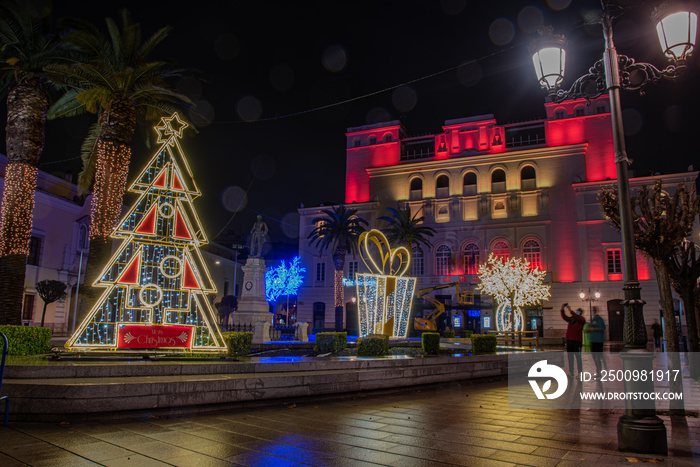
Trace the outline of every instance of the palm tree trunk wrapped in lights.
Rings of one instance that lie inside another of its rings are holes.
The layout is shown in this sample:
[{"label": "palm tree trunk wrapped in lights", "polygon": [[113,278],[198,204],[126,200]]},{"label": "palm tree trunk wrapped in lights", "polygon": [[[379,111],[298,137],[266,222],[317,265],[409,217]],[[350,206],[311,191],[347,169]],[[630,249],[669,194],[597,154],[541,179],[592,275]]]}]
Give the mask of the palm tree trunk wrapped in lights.
[{"label": "palm tree trunk wrapped in lights", "polygon": [[340,205],[331,209],[322,210],[325,216],[312,220],[318,226],[308,235],[310,245],[316,245],[321,251],[331,248],[334,267],[334,295],[335,317],[335,328],[339,331],[343,329],[344,293],[342,278],[346,255],[348,251],[355,255],[358,251],[358,241],[361,233],[365,230],[363,225],[368,225],[366,221],[356,216],[357,209],[346,209],[344,205]]},{"label": "palm tree trunk wrapped in lights", "polygon": [[59,45],[58,36],[48,34],[45,21],[33,12],[27,2],[7,1],[0,5],[0,64],[0,89],[9,90],[7,97],[6,152],[8,157],[0,216],[0,324],[20,324],[26,265],[29,247],[36,182],[36,171],[44,146],[45,124],[49,102],[47,91],[49,83],[45,79],[44,66],[64,60],[68,55]]}]

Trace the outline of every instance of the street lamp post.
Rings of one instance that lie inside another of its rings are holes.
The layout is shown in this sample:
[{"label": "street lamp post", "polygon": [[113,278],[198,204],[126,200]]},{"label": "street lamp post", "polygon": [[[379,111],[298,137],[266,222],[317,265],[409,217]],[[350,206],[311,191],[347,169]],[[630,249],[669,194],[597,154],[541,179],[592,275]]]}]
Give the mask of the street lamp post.
[{"label": "street lamp post", "polygon": [[[642,93],[645,86],[663,79],[677,79],[686,68],[685,61],[694,48],[697,25],[697,13],[683,11],[680,4],[664,3],[652,12],[662,50],[672,63],[662,70],[648,63],[636,63],[634,59],[617,54],[613,40],[612,18],[607,3],[603,1],[603,9],[601,21],[605,43],[605,51],[601,60],[597,61],[587,74],[577,79],[568,91],[559,89],[564,73],[566,39],[562,36],[554,35],[550,29],[543,34],[541,39],[531,45],[532,58],[538,78],[543,88],[547,89],[551,100],[556,103],[575,98],[594,99],[607,91],[609,95],[618,189],[623,257],[625,308],[624,334],[626,351],[621,355],[625,369],[648,371],[652,369],[653,354],[645,351],[647,339],[640,285],[638,281],[628,174],[629,160],[626,153],[619,93],[621,88]],[[641,409],[632,401],[626,401],[626,413],[618,421],[618,449],[625,451],[666,454],[667,450],[666,428],[653,409]],[[625,391],[653,390],[653,385],[642,388],[638,382],[625,382]]]},{"label": "street lamp post", "polygon": [[589,302],[589,318],[592,322],[592,302],[599,300],[601,295],[599,291],[597,291],[593,294],[591,294],[591,290],[589,286],[588,291],[588,295],[583,290],[579,294],[581,300]]}]

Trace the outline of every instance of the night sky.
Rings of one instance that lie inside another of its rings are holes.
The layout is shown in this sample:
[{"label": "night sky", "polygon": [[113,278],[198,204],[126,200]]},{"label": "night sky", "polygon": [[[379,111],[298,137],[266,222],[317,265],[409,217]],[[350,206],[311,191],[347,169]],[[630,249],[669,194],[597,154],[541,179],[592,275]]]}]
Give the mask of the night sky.
[{"label": "night sky", "polygon": [[[544,117],[544,93],[538,86],[527,47],[543,22],[568,37],[566,87],[602,56],[603,42],[599,24],[592,24],[601,5],[596,1],[568,0],[489,2],[471,0],[315,2],[231,1],[233,2],[92,2],[89,11],[75,2],[54,2],[53,17],[80,16],[103,26],[106,15],[117,19],[122,6],[129,9],[135,22],[140,22],[145,36],[168,24],[175,28],[163,44],[151,55],[151,59],[172,59],[182,66],[197,69],[207,78],[203,84],[188,78],[172,84],[195,100],[205,119],[199,119],[199,134],[189,133],[183,144],[203,196],[194,202],[210,239],[227,229],[246,236],[257,212],[264,215],[275,240],[296,242],[297,207],[344,201],[345,131],[349,127],[401,118],[410,134],[439,133],[444,120],[493,113],[499,124]],[[699,128],[698,61],[697,53],[690,61],[685,78],[649,87],[646,97],[624,91],[622,96],[628,149],[636,175],[685,171],[691,163],[700,168],[695,132]],[[651,8],[639,1],[631,5],[616,22],[615,40],[619,53],[666,67],[648,12]],[[80,171],[79,145],[93,116],[49,123],[42,169],[54,173]],[[152,154],[136,134],[131,171],[140,170]]]}]

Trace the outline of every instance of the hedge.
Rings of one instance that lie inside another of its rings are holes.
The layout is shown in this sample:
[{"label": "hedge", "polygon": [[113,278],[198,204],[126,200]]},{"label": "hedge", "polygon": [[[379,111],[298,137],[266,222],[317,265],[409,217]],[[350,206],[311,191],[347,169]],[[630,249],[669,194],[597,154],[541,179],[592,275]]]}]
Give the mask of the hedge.
[{"label": "hedge", "polygon": [[460,333],[461,337],[466,338],[468,338],[472,336],[473,332],[472,330],[462,330]]},{"label": "hedge", "polygon": [[320,332],[315,335],[316,337],[314,351],[317,354],[333,353],[338,352],[346,348],[347,344],[347,332]]},{"label": "hedge", "polygon": [[374,356],[384,356],[388,353],[389,347],[389,335],[374,334],[357,340],[357,348],[356,352],[357,356],[373,357]]},{"label": "hedge", "polygon": [[222,335],[227,346],[228,351],[227,355],[230,357],[239,357],[248,355],[251,351],[253,334],[252,332],[224,332]]},{"label": "hedge", "polygon": [[431,355],[435,355],[439,354],[440,348],[440,334],[436,332],[423,332],[421,337],[422,343],[422,350],[427,354]]},{"label": "hedge", "polygon": [[472,354],[486,354],[495,353],[497,344],[497,340],[495,335],[481,334],[475,334],[471,336],[472,348]]},{"label": "hedge", "polygon": [[7,325],[0,325],[0,331],[7,336],[9,344],[9,355],[22,356],[41,354],[49,352],[50,350],[49,342],[52,336],[52,329],[44,327]]},{"label": "hedge", "polygon": [[447,338],[454,338],[455,336],[455,332],[453,331],[445,330],[444,333],[444,337]]}]

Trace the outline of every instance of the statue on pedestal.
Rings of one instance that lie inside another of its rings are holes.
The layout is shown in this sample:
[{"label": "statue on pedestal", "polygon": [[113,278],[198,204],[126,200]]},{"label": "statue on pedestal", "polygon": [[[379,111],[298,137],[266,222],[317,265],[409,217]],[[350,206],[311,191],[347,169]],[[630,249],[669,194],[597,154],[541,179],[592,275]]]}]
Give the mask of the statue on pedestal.
[{"label": "statue on pedestal", "polygon": [[250,256],[262,256],[262,248],[267,236],[269,230],[266,224],[262,219],[262,215],[258,215],[257,220],[252,228],[251,233],[249,244],[249,248]]}]

